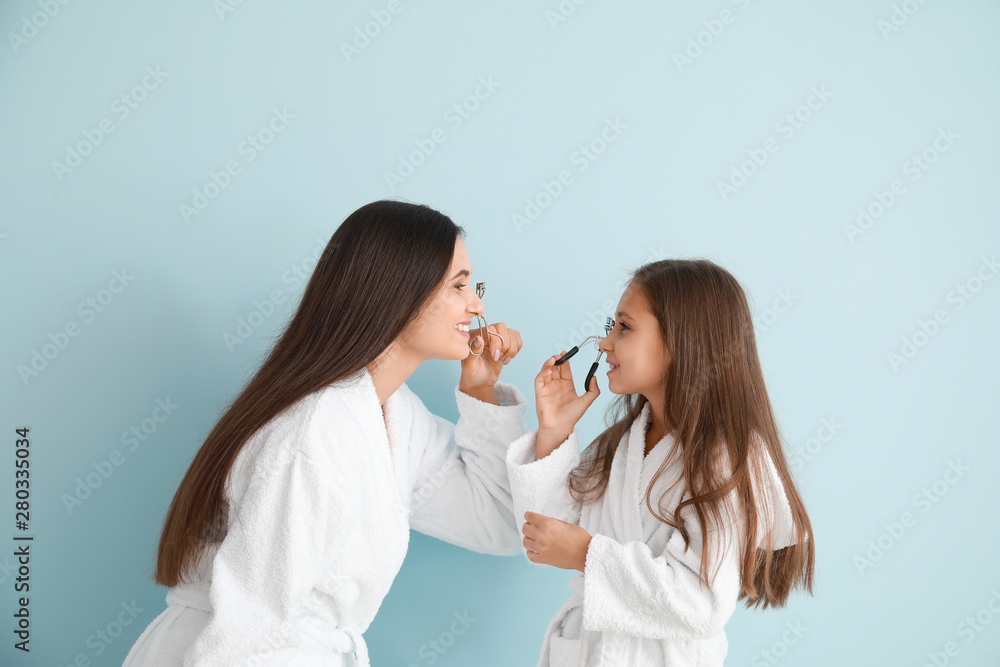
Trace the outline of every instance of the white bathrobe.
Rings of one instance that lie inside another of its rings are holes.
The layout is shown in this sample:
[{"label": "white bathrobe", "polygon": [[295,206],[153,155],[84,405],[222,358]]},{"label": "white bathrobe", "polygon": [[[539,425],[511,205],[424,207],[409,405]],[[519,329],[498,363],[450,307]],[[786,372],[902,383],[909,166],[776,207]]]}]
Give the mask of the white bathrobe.
[{"label": "white bathrobe", "polygon": [[227,484],[229,503],[227,534],[200,559],[195,580],[168,589],[167,607],[141,634],[125,660],[124,667],[216,667],[231,665],[285,665],[301,667],[370,665],[362,633],[368,628],[405,558],[410,528],[477,552],[514,556],[521,551],[520,522],[514,517],[504,458],[508,445],[527,430],[524,420],[527,402],[519,390],[503,382],[494,385],[500,406],[485,403],[455,389],[460,416],[456,425],[431,413],[405,383],[385,403],[385,421],[370,373],[362,368],[356,375],[310,394],[273,419],[247,442],[237,459]]},{"label": "white bathrobe", "polygon": [[[715,576],[711,592],[698,584],[703,541],[696,514],[690,505],[680,512],[692,542],[686,553],[681,532],[657,519],[646,506],[645,491],[661,463],[669,456],[671,463],[653,489],[651,500],[655,508],[662,493],[682,476],[683,462],[672,434],[665,437],[644,457],[646,425],[651,409],[648,402],[623,438],[614,457],[607,491],[598,501],[582,506],[574,501],[567,488],[568,475],[581,461],[576,429],[554,452],[535,462],[536,429],[513,442],[506,456],[515,512],[523,525],[525,511],[532,511],[579,525],[592,535],[583,571],[568,584],[574,593],[557,612],[546,630],[538,667],[696,667],[721,666],[729,648],[723,627],[734,611],[739,593],[739,553],[733,545],[735,530],[712,531],[712,554],[718,554],[718,545],[730,545],[718,568],[710,559],[709,578]],[[769,483],[754,490],[773,509],[763,508],[759,529],[771,520],[776,529],[774,549],[794,543],[791,512],[772,460],[767,456]],[[669,517],[678,508],[684,484],[682,480],[667,494],[663,506]]]}]

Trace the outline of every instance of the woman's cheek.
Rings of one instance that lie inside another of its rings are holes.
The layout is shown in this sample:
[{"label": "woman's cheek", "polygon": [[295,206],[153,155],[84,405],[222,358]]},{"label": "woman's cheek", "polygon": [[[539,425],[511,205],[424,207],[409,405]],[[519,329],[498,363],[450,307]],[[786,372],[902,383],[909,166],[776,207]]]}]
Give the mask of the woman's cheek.
[{"label": "woman's cheek", "polygon": [[[449,313],[456,314],[461,318],[461,314],[467,310],[467,305],[466,298],[456,290],[454,290],[447,300]],[[457,319],[456,322],[461,320]]]}]

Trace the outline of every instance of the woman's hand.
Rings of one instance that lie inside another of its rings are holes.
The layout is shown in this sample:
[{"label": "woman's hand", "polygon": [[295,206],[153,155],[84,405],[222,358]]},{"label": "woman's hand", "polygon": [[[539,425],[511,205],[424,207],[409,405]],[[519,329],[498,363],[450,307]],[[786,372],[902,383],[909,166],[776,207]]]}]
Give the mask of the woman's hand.
[{"label": "woman's hand", "polygon": [[[497,381],[504,366],[517,355],[523,346],[520,334],[517,330],[509,329],[503,322],[495,322],[487,328],[503,337],[503,345],[497,336],[489,334],[482,329],[470,329],[470,348],[477,353],[468,355],[462,362],[462,372],[459,384],[460,391],[471,394],[485,390],[491,390]],[[485,338],[488,346],[480,355]]]},{"label": "woman's hand", "polygon": [[574,524],[533,512],[526,512],[522,532],[525,536],[522,541],[527,557],[531,562],[550,565],[564,569],[574,569],[584,572],[586,557],[592,537],[587,531]]},{"label": "woman's hand", "polygon": [[566,352],[562,352],[547,359],[536,377],[534,385],[536,401],[536,410],[539,426],[536,442],[536,460],[546,456],[569,436],[576,424],[600,393],[596,377],[592,378],[590,386],[583,395],[578,396],[574,386],[571,369],[568,362],[557,366],[554,362]]}]

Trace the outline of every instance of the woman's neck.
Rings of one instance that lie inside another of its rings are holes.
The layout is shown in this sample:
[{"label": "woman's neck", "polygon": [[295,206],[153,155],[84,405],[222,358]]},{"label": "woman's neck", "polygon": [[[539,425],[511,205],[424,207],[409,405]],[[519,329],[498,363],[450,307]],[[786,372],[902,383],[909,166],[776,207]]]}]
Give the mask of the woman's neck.
[{"label": "woman's neck", "polygon": [[413,374],[422,361],[414,356],[401,351],[393,344],[380,354],[378,358],[367,366],[369,374],[371,375],[380,404],[384,406],[388,398],[397,391],[402,384]]}]

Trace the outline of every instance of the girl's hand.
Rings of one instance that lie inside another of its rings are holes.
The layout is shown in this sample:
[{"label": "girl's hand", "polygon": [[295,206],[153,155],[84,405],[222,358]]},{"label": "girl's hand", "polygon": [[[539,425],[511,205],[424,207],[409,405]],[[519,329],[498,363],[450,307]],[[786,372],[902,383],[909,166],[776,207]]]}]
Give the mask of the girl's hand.
[{"label": "girl's hand", "polygon": [[564,569],[574,569],[584,572],[586,557],[592,537],[587,531],[574,524],[529,511],[525,513],[526,521],[523,525],[522,532],[525,536],[522,541],[527,557],[531,562],[550,565]]},{"label": "girl's hand", "polygon": [[[541,452],[537,450],[542,449],[548,450],[564,441],[573,430],[576,424],[600,393],[596,377],[592,378],[590,386],[583,395],[578,396],[574,386],[571,369],[568,362],[557,366],[554,362],[566,352],[563,351],[545,361],[535,380],[536,411],[539,425],[539,442],[536,442],[536,450],[538,458],[544,457],[550,451]],[[544,446],[538,447],[544,441]]]},{"label": "girl's hand", "polygon": [[[517,330],[509,329],[501,322],[496,322],[488,326],[489,330],[500,334],[503,338],[503,345],[497,336],[489,334],[482,329],[470,329],[470,348],[477,353],[468,355],[462,362],[462,372],[458,388],[467,393],[493,388],[498,380],[503,367],[516,356],[523,346],[520,334]],[[486,351],[478,354],[483,348],[483,339],[488,340]]]}]

